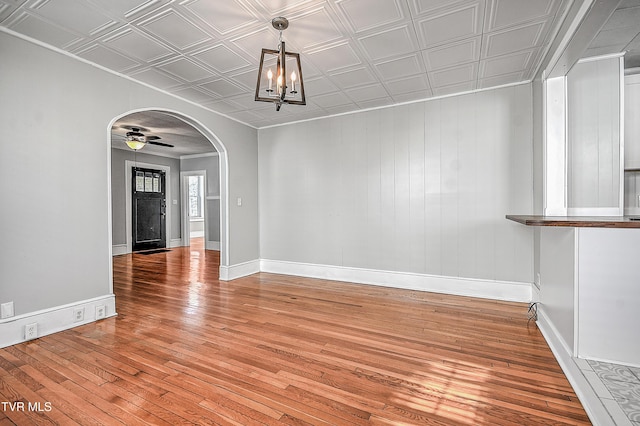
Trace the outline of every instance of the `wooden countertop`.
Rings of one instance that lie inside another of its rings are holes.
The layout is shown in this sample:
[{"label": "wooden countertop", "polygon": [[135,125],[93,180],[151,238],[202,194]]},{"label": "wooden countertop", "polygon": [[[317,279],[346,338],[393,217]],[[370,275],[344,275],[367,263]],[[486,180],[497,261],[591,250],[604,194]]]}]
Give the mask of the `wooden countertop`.
[{"label": "wooden countertop", "polygon": [[[640,217],[634,216],[571,216],[567,217],[563,216],[522,215],[506,215],[507,219],[529,226],[549,226],[572,227],[589,227],[612,228],[640,228]],[[637,218],[635,221],[631,218]]]}]

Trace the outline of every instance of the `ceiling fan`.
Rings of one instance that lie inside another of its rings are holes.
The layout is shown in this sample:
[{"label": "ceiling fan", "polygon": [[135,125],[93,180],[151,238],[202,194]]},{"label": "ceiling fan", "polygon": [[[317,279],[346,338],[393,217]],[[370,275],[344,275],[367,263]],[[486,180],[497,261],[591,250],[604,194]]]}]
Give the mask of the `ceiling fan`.
[{"label": "ceiling fan", "polygon": [[132,149],[136,151],[142,149],[146,144],[150,144],[165,147],[172,148],[175,146],[167,143],[159,142],[160,137],[152,135],[146,135],[141,132],[142,128],[139,127],[123,126],[122,127],[129,130],[131,130],[126,133],[124,142]]}]

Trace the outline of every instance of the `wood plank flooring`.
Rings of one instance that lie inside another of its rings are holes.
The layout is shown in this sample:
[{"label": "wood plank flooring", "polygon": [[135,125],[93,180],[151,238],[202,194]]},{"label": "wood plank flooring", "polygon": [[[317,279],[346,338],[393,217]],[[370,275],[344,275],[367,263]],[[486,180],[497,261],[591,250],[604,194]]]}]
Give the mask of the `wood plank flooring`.
[{"label": "wood plank flooring", "polygon": [[119,316],[0,350],[0,402],[31,404],[32,410],[11,410],[7,403],[0,407],[0,425],[58,424],[109,425],[171,425],[194,424],[249,425],[259,424],[402,425],[505,425],[590,424],[583,408],[534,323],[527,323],[527,305],[260,273],[230,282],[218,282],[218,252],[204,251],[201,244],[157,254],[114,257],[114,285]]}]

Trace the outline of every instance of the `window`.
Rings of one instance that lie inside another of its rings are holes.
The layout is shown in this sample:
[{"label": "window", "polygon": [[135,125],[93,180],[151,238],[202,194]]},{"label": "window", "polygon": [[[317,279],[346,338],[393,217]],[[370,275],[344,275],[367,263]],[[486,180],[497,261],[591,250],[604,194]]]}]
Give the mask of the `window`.
[{"label": "window", "polygon": [[189,216],[192,218],[197,218],[204,219],[204,176],[188,176],[188,188],[189,198],[188,202],[189,210]]}]

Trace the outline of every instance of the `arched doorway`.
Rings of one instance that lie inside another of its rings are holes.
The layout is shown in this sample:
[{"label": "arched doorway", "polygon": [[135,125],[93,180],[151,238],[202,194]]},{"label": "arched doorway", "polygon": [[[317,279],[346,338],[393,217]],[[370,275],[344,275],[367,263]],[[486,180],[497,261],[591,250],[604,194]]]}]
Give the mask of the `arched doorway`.
[{"label": "arched doorway", "polygon": [[[220,268],[228,268],[229,262],[228,188],[228,164],[227,151],[224,145],[216,135],[209,129],[197,120],[179,112],[158,108],[131,110],[114,117],[107,128],[109,149],[108,161],[109,179],[110,184],[114,185],[114,178],[112,170],[112,130],[116,123],[121,123],[128,117],[134,117],[139,113],[144,113],[147,117],[151,116],[160,120],[171,118],[174,122],[179,122],[183,129],[187,129],[191,132],[196,132],[214,148],[219,162],[219,209],[220,227],[219,231],[220,241]],[[114,217],[110,214],[110,241],[113,255],[116,251],[117,244],[114,246]],[[116,209],[120,215],[122,210],[128,211],[122,206],[114,205],[112,198],[113,189],[110,189],[110,212],[114,209],[114,216]],[[178,190],[175,190],[168,201],[183,203]],[[175,178],[180,175],[176,169]],[[169,204],[170,210],[176,207]],[[178,205],[178,212],[182,206]],[[125,218],[124,223],[128,223]],[[129,246],[125,244],[125,249]],[[123,181],[118,183],[122,185]]]}]

